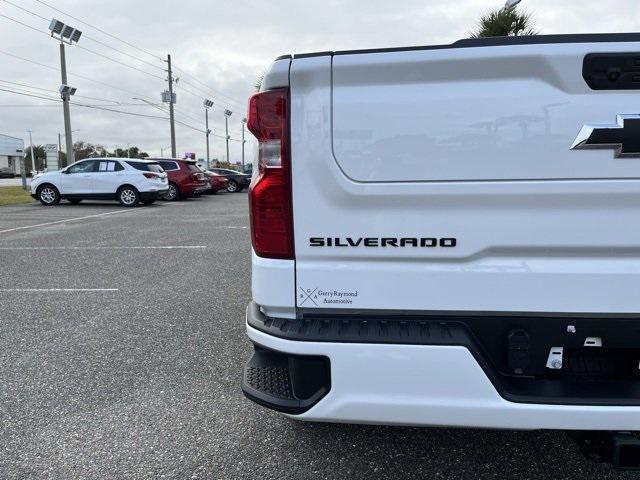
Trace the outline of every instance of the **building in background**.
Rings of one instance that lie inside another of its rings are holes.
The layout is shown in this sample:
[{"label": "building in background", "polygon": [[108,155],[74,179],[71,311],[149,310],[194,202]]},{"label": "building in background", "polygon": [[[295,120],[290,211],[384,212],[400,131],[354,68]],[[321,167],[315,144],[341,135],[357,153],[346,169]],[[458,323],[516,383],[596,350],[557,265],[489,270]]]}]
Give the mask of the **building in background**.
[{"label": "building in background", "polygon": [[21,171],[25,148],[23,139],[0,134],[0,175],[7,174],[20,175]]}]

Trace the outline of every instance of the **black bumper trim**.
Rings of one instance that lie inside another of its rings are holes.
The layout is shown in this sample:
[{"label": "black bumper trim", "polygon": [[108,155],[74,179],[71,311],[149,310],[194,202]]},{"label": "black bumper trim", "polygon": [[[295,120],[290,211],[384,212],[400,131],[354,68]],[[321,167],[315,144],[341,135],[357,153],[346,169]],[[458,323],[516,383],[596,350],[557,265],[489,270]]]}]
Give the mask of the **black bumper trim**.
[{"label": "black bumper trim", "polygon": [[154,191],[144,192],[140,192],[140,198],[143,202],[144,201],[156,200],[161,198],[168,192],[168,188],[165,190]]},{"label": "black bumper trim", "polygon": [[320,356],[305,356],[288,354],[267,349],[259,345],[254,345],[255,349],[254,354],[244,367],[242,386],[242,391],[247,398],[265,407],[281,412],[294,415],[301,414],[310,409],[328,393],[331,387],[330,363],[328,358]]},{"label": "black bumper trim", "polygon": [[[640,360],[640,317],[583,318],[570,316],[547,317],[543,316],[451,316],[436,314],[387,315],[372,313],[316,314],[295,319],[272,318],[264,315],[253,301],[247,309],[247,324],[264,333],[287,340],[312,342],[450,346],[460,346],[468,349],[497,391],[506,400],[517,403],[602,406],[640,406],[640,373],[625,377],[577,375],[561,377],[546,369],[545,361],[551,346],[563,346],[567,349],[581,351],[584,334],[603,337],[612,352],[636,351]],[[507,347],[507,337],[513,331],[527,330],[531,340],[530,364],[521,374],[509,369],[509,351]],[[575,325],[582,335],[573,335],[567,332],[567,324]]]}]

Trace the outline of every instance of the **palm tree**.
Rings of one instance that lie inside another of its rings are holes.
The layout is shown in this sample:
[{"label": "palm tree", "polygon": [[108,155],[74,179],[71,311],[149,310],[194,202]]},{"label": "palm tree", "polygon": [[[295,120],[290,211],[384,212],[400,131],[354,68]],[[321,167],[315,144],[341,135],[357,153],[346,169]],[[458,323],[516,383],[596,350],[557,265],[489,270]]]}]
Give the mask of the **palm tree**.
[{"label": "palm tree", "polygon": [[515,6],[511,7],[506,7],[489,12],[481,17],[477,30],[471,33],[472,38],[503,36],[538,35],[538,33],[532,26],[532,16],[528,13],[518,13]]},{"label": "palm tree", "polygon": [[266,70],[265,72],[260,73],[256,79],[253,85],[254,89],[256,92],[260,91],[262,83],[266,74]]}]

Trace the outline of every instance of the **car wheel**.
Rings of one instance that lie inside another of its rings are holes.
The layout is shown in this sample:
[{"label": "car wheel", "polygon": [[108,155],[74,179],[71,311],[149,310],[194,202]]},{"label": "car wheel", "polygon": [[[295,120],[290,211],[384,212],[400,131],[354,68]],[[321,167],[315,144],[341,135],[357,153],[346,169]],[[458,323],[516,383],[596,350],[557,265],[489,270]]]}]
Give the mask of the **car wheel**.
[{"label": "car wheel", "polygon": [[231,193],[234,193],[239,191],[239,185],[234,180],[230,180],[227,185],[227,191]]},{"label": "car wheel", "polygon": [[42,204],[47,206],[59,204],[60,200],[60,195],[57,189],[52,185],[46,184],[39,187],[37,191],[37,198]]},{"label": "car wheel", "polygon": [[175,201],[179,199],[180,197],[179,191],[176,185],[172,183],[170,183],[168,189],[168,191],[164,194],[163,199],[167,201]]},{"label": "car wheel", "polygon": [[138,205],[140,200],[138,191],[134,187],[130,186],[124,186],[119,189],[117,194],[117,198],[121,205],[128,207],[134,207]]},{"label": "car wheel", "polygon": [[79,204],[82,200],[83,199],[68,199],[68,200],[71,204],[75,205]]}]

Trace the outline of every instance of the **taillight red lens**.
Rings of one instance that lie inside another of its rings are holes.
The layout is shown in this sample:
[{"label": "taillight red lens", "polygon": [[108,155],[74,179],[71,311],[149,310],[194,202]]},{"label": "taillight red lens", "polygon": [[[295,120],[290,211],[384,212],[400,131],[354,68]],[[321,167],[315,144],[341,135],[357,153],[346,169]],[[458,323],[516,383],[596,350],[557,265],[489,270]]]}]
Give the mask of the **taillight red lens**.
[{"label": "taillight red lens", "polygon": [[145,177],[148,179],[154,179],[159,178],[159,175],[155,174],[156,173],[147,172],[143,172],[144,177]]},{"label": "taillight red lens", "polygon": [[249,101],[247,128],[259,140],[259,171],[251,183],[249,190],[252,242],[254,250],[258,256],[269,258],[294,259],[290,160],[289,156],[288,89],[275,89],[254,94]]}]

